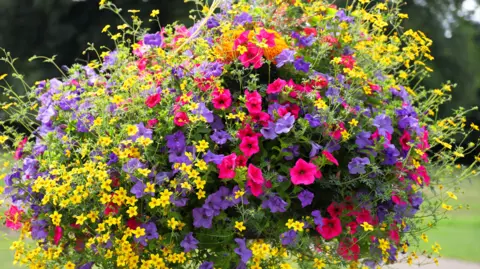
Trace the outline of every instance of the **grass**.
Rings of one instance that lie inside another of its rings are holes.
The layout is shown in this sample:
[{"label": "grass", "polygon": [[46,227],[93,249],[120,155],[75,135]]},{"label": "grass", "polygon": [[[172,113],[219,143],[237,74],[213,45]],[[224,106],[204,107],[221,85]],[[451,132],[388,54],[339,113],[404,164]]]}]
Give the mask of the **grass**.
[{"label": "grass", "polygon": [[461,204],[468,204],[470,208],[454,211],[449,214],[449,219],[441,221],[437,227],[427,232],[429,239],[429,243],[424,243],[422,247],[429,249],[434,242],[438,242],[442,248],[440,252],[444,257],[476,262],[480,262],[480,185],[480,177],[476,177],[470,182],[463,182],[461,187],[464,193],[457,194],[458,199],[455,203],[449,202],[450,205]]}]

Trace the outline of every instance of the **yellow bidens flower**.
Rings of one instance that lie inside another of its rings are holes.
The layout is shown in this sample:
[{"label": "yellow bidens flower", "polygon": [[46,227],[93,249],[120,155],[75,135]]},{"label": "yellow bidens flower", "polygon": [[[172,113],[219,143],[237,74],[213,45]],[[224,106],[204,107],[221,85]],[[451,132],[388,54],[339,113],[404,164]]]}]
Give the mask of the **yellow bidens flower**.
[{"label": "yellow bidens flower", "polygon": [[449,191],[446,192],[449,197],[455,200],[457,200],[457,196],[453,193]]},{"label": "yellow bidens flower", "polygon": [[60,214],[56,211],[54,211],[54,213],[50,215],[50,217],[52,221],[52,223],[56,226],[60,226],[61,218],[62,218],[62,214]]},{"label": "yellow bidens flower", "polygon": [[373,231],[374,229],[374,227],[367,222],[363,222],[360,226],[364,228],[364,231]]},{"label": "yellow bidens flower", "polygon": [[201,153],[206,151],[207,148],[208,150],[209,144],[207,141],[203,140],[201,140],[201,142],[200,140],[196,146],[196,150]]},{"label": "yellow bidens flower", "polygon": [[127,128],[127,132],[128,136],[134,136],[139,130],[137,126],[135,125],[128,125]]},{"label": "yellow bidens flower", "polygon": [[242,232],[242,231],[246,230],[246,227],[245,227],[243,222],[240,222],[236,221],[235,223],[235,227],[238,231]]},{"label": "yellow bidens flower", "polygon": [[155,17],[160,14],[160,10],[156,9],[152,10],[152,11],[150,15],[151,17]]},{"label": "yellow bidens flower", "polygon": [[108,25],[105,25],[102,30],[102,33],[104,33],[108,31],[108,29],[112,26]]}]

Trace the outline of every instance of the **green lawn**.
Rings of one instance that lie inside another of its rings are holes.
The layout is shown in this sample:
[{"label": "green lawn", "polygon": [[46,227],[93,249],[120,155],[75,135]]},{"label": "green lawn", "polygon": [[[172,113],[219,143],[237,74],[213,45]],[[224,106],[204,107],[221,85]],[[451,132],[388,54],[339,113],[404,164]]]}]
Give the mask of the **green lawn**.
[{"label": "green lawn", "polygon": [[462,204],[463,205],[469,205],[469,209],[462,209],[454,211],[449,214],[449,219],[441,221],[437,227],[427,232],[429,239],[428,243],[422,244],[425,248],[430,249],[433,243],[438,242],[443,249],[439,252],[445,257],[471,261],[480,262],[480,177],[476,177],[470,182],[463,182],[461,186],[464,193],[457,193],[458,201],[448,203],[452,205]]}]

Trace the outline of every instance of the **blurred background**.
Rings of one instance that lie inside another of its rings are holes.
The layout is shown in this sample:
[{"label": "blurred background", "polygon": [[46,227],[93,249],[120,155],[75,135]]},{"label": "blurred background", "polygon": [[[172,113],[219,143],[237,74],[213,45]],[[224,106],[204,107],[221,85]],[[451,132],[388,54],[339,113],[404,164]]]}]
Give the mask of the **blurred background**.
[{"label": "blurred background", "polygon": [[[100,32],[106,24],[115,26],[121,23],[114,13],[107,11],[99,11],[98,0],[0,0],[0,46],[11,52],[12,56],[19,59],[16,67],[30,83],[39,80],[59,76],[58,71],[51,65],[39,61],[29,62],[29,58],[34,55],[50,56],[57,55],[56,62],[59,66],[88,61],[88,55],[82,55],[82,51],[87,47],[87,42],[94,43],[97,48],[102,45],[112,48],[113,44],[108,36]],[[458,84],[453,93],[453,101],[444,106],[440,114],[444,115],[450,113],[452,109],[462,106],[467,108],[480,105],[480,0],[406,0],[402,11],[410,16],[404,23],[404,27],[422,31],[433,40],[432,55],[436,58],[430,65],[435,71],[423,84],[426,88],[437,88],[444,82],[449,80]],[[453,213],[451,220],[442,222],[439,228],[430,233],[429,243],[425,243],[425,248],[429,248],[435,241],[442,245],[442,252],[446,257],[471,261],[480,262],[480,185],[477,181],[464,183],[465,194],[458,194],[460,204],[470,204],[470,209]],[[162,25],[176,21],[189,25],[189,11],[194,7],[179,0],[112,0],[116,5],[124,10],[124,15],[128,9],[140,9],[139,15],[152,31],[159,30],[157,25],[148,23],[148,17],[152,9],[160,9],[160,20]],[[0,238],[0,268],[10,268],[12,254],[7,251],[11,237],[7,235],[4,239]],[[480,111],[469,114],[468,121],[480,125]],[[5,64],[0,63],[0,74],[11,72]],[[346,1],[340,1],[334,2],[341,7]],[[4,101],[2,93],[0,88],[0,101]],[[466,164],[472,161],[473,157],[465,160]],[[9,160],[0,160],[0,164],[4,162]],[[473,140],[479,139],[477,135]]]}]

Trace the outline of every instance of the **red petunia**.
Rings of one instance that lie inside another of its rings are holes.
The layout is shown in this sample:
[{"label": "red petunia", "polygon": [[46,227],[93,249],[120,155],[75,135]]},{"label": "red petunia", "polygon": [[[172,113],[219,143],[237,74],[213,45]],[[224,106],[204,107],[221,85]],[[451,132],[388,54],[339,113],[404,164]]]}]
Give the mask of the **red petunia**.
[{"label": "red petunia", "polygon": [[246,102],[246,104],[245,104],[249,113],[253,114],[261,112],[262,108],[262,100],[261,96],[257,91],[251,92],[250,93],[247,89],[245,92]]},{"label": "red petunia", "polygon": [[296,185],[302,184],[307,185],[311,184],[315,181],[315,177],[318,176],[317,171],[318,170],[315,164],[309,163],[302,159],[298,159],[294,167],[290,169],[290,174],[292,183]]},{"label": "red petunia", "polygon": [[189,119],[187,113],[185,112],[177,112],[176,114],[175,112],[174,121],[175,125],[179,126],[180,127],[184,126],[185,124],[189,123]]},{"label": "red petunia", "polygon": [[22,226],[21,217],[24,212],[24,211],[15,206],[12,206],[4,213],[6,218],[5,225],[9,228],[13,230],[17,230],[21,228]]},{"label": "red petunia", "polygon": [[250,188],[254,196],[257,197],[263,192],[262,187],[264,183],[264,178],[261,169],[258,168],[251,164],[249,164],[247,172],[247,180],[248,178],[247,184]]},{"label": "red petunia", "polygon": [[323,224],[322,226],[318,225],[316,229],[319,234],[327,240],[329,240],[336,237],[342,233],[342,229],[341,222],[339,218],[330,218],[332,219],[327,218],[323,218]]},{"label": "red petunia", "polygon": [[333,163],[337,166],[339,166],[339,164],[335,157],[329,152],[327,151],[322,151],[322,153],[326,158],[328,160]]},{"label": "red petunia", "polygon": [[145,102],[145,103],[149,108],[153,108],[154,107],[161,102],[161,97],[160,93],[158,93],[148,96]]},{"label": "red petunia", "polygon": [[256,137],[244,137],[241,142],[239,148],[240,146],[240,149],[247,158],[248,158],[260,151],[260,149],[258,143],[258,138]]},{"label": "red petunia", "polygon": [[232,179],[234,178],[236,173],[235,172],[236,162],[237,154],[233,153],[229,155],[225,157],[224,157],[222,161],[217,167],[219,170],[219,178],[222,179]]},{"label": "red petunia", "polygon": [[407,151],[412,147],[408,145],[408,142],[412,141],[411,140],[411,136],[409,132],[405,131],[404,131],[403,135],[400,137],[399,142],[403,150]]},{"label": "red petunia", "polygon": [[327,208],[327,212],[331,215],[330,216],[335,218],[338,217],[342,214],[344,208],[342,204],[336,202],[332,202]]},{"label": "red petunia", "polygon": [[228,89],[224,89],[222,90],[218,90],[213,92],[213,97],[212,102],[214,106],[215,109],[218,109],[223,110],[228,108],[231,106],[232,102],[231,94],[229,90]]},{"label": "red petunia", "polygon": [[357,244],[358,240],[357,238],[349,238],[347,237],[340,241],[337,253],[341,256],[346,260],[352,261],[353,260],[358,260],[360,252],[360,246]]},{"label": "red petunia", "polygon": [[278,78],[272,83],[268,85],[266,93],[269,94],[280,93],[284,88],[287,84],[288,83],[284,80],[280,78]]},{"label": "red petunia", "polygon": [[54,244],[57,245],[58,245],[63,235],[63,230],[60,226],[56,226],[54,230],[54,235],[53,240],[54,238]]}]

